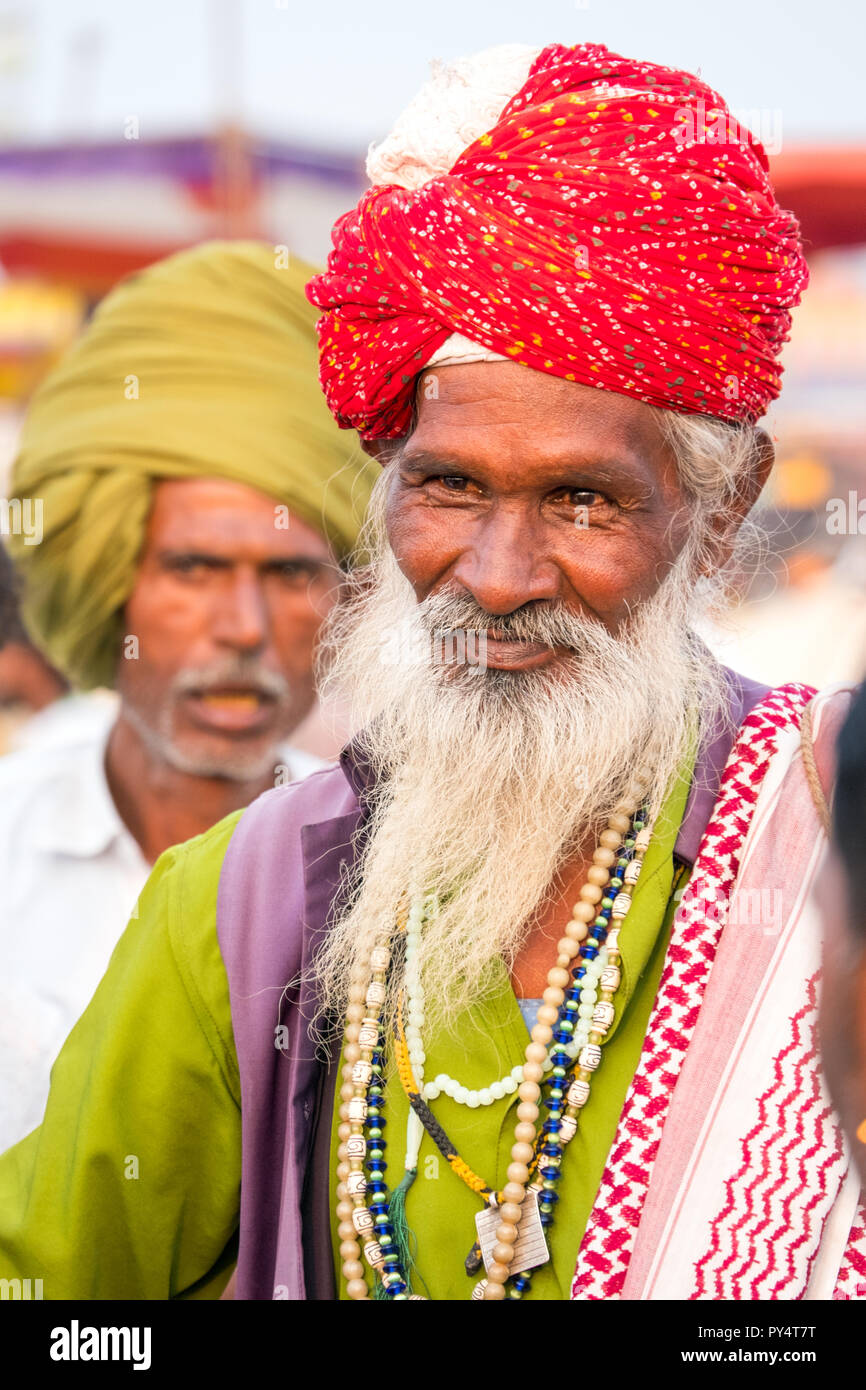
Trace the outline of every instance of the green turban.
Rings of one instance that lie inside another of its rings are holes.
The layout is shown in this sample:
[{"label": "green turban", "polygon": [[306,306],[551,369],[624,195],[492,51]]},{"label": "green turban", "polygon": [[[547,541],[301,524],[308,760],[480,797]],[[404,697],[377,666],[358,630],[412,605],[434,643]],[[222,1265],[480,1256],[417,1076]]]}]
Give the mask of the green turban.
[{"label": "green turban", "polygon": [[124,281],[101,303],[79,341],[35,393],[27,415],[12,476],[12,495],[41,505],[43,539],[35,545],[24,536],[10,536],[10,549],[25,581],[24,612],[29,629],[54,663],[84,689],[113,682],[122,634],[122,609],[133,588],[155,480],[211,476],[244,484],[268,494],[325,536],[341,560],[353,548],[378,467],[362,453],[356,438],[335,426],[319,388],[315,311],[303,293],[314,269],[293,259],[283,268],[273,247],[241,242],[217,242],[182,252]]}]

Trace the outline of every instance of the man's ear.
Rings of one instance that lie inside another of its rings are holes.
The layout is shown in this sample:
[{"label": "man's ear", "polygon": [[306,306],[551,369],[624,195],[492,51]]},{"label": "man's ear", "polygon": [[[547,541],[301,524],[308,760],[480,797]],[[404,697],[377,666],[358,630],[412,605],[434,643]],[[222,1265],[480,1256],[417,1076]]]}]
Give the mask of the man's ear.
[{"label": "man's ear", "polygon": [[775,460],[775,449],[772,440],[763,428],[758,428],[755,433],[755,447],[750,468],[738,493],[736,506],[742,521],[757,501],[768,479]]},{"label": "man's ear", "polygon": [[360,443],[364,452],[370,457],[384,465],[388,464],[405,442],[404,438],[396,439],[376,439],[368,440],[360,439]]},{"label": "man's ear", "polygon": [[747,471],[739,482],[728,512],[713,524],[714,558],[702,568],[701,573],[708,574],[722,568],[730,557],[739,528],[758,499],[768,479],[775,460],[775,448],[770,436],[761,427],[755,431],[754,448]]}]

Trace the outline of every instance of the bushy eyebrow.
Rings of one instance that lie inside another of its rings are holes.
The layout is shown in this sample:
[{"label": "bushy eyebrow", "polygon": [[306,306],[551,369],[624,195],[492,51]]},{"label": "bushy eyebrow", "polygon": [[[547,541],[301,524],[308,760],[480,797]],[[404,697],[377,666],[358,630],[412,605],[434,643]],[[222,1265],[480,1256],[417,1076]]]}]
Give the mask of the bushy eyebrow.
[{"label": "bushy eyebrow", "polygon": [[[238,562],[236,556],[222,554],[190,548],[175,548],[167,547],[159,550],[156,557],[160,563],[169,566],[180,562],[200,564],[214,568],[228,569]],[[299,554],[297,555],[271,556],[259,562],[259,568],[277,570],[291,565],[315,574],[330,563],[326,560]]]},{"label": "bushy eyebrow", "polygon": [[[578,486],[588,480],[612,487],[634,486],[639,484],[652,486],[647,465],[630,451],[623,451],[622,456],[584,458],[566,455],[546,459],[538,467],[557,474],[562,483]],[[483,475],[484,467],[454,454],[423,449],[413,450],[410,445],[402,449],[394,461],[402,475],[418,475],[429,472],[458,475],[473,478]]]}]

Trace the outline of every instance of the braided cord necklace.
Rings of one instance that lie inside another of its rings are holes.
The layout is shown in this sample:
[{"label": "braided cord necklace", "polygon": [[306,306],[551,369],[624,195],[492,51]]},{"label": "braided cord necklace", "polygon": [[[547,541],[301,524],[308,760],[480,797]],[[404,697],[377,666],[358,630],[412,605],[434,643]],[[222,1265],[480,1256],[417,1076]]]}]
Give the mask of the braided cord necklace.
[{"label": "braided cord necklace", "polygon": [[[650,827],[626,806],[619,806],[609,820],[562,938],[525,1055],[514,1138],[505,1186],[496,1193],[464,1164],[422,1098],[424,1056],[419,1027],[418,982],[407,953],[407,984],[414,985],[416,1006],[406,1034],[398,1012],[397,1058],[401,1078],[419,1127],[432,1120],[431,1135],[458,1176],[498,1211],[498,1222],[486,1276],[473,1289],[473,1299],[521,1298],[531,1284],[530,1270],[511,1271],[531,1176],[537,1166],[540,1182],[532,1185],[543,1228],[552,1226],[563,1150],[576,1131],[579,1112],[589,1096],[591,1078],[600,1063],[602,1043],[613,1019],[613,1001],[621,979],[618,937],[650,838]],[[352,978],[346,1017],[337,1176],[337,1215],[343,1276],[350,1299],[369,1299],[360,1250],[377,1277],[375,1297],[401,1300],[422,1297],[409,1292],[409,1274],[391,1221],[391,1200],[385,1180],[384,1101],[383,1073],[385,1046],[381,1017],[391,956],[389,928],[372,949],[367,965]],[[562,1086],[573,1058],[575,1018],[590,1021],[590,1031],[577,1056],[577,1072],[566,1094]],[[552,1069],[550,1092],[545,1101],[547,1119],[537,1133],[544,1066]],[[417,934],[425,907],[413,904],[411,923]],[[405,933],[408,924],[405,902],[398,913],[398,928]],[[574,981],[570,972],[575,956],[581,956]]]},{"label": "braided cord necklace", "polygon": [[[406,996],[408,1000],[409,1027],[403,1028],[404,995],[398,1002],[394,1044],[397,1072],[410,1107],[407,1123],[404,1167],[406,1175],[394,1195],[393,1204],[402,1214],[406,1195],[416,1176],[421,1139],[425,1129],[453,1171],[478,1195],[497,1205],[502,1199],[462,1159],[445,1131],[435,1118],[428,1102],[437,1099],[442,1089],[458,1103],[472,1108],[489,1104],[515,1091],[524,1078],[522,1065],[514,1068],[497,1083],[478,1091],[470,1090],[442,1073],[435,1082],[424,1084],[424,1067],[426,1059],[421,1032],[424,1022],[424,993],[417,970],[416,953],[423,922],[434,917],[439,907],[434,894],[422,900],[415,898],[406,923]],[[569,1063],[573,1063],[581,1047],[588,1039],[589,1023],[584,1021],[588,1005],[581,1004],[581,1027],[585,1029],[565,1045]],[[599,957],[579,970],[586,1000],[586,987],[596,987],[604,961]],[[477,1242],[466,1264],[471,1273],[480,1265],[480,1256],[473,1266],[472,1261]],[[609,911],[613,900],[605,896],[599,911]],[[543,1065],[548,1071],[553,1064],[549,1056]],[[534,1169],[538,1162],[537,1154],[529,1168]],[[609,891],[615,890],[613,880]]]}]

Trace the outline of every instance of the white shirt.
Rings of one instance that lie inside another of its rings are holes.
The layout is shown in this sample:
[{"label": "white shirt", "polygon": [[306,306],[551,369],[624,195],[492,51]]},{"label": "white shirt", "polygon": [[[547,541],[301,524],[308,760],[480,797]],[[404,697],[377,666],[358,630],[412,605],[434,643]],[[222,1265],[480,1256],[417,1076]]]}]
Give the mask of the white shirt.
[{"label": "white shirt", "polygon": [[109,729],[119,711],[120,701],[115,692],[102,688],[84,693],[66,693],[23,721],[10,741],[9,751],[31,748],[45,749],[82,742],[90,738],[97,738]]},{"label": "white shirt", "polygon": [[[75,720],[67,741],[53,739],[0,757],[0,1153],[41,1123],[48,1091],[50,1069],[63,1042],[91,998],[152,868],[115,808],[104,770],[105,745],[114,720],[114,707],[107,702],[101,719]],[[324,766],[322,760],[284,745],[278,752],[292,780]]]}]

